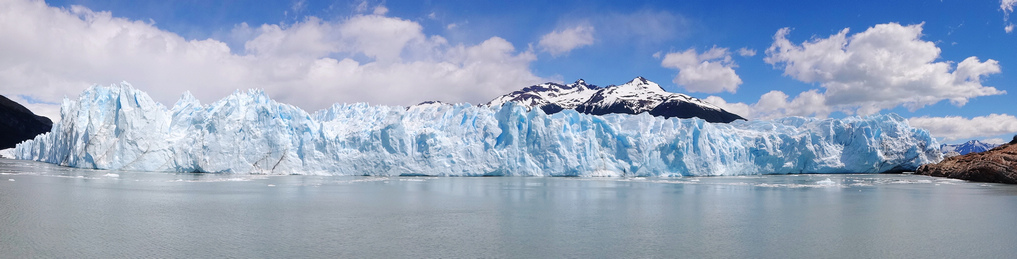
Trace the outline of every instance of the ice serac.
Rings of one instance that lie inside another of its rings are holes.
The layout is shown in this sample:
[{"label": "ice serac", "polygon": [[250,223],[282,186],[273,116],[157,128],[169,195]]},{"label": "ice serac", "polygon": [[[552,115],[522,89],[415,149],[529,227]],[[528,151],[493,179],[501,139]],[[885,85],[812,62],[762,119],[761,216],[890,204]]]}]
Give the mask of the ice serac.
[{"label": "ice serac", "polygon": [[432,175],[457,176],[506,175],[546,176],[672,176],[816,173],[873,173],[907,171],[941,159],[938,143],[924,130],[908,126],[906,120],[894,114],[840,119],[820,119],[793,117],[768,121],[738,121],[729,124],[709,123],[701,119],[665,119],[644,113],[638,115],[614,114],[595,116],[567,110],[552,115],[510,103],[494,107],[434,103],[409,107],[373,106],[362,104],[341,104],[310,114],[296,107],[274,101],[260,90],[239,92],[205,106],[186,92],[171,109],[155,102],[146,94],[125,83],[108,87],[93,86],[82,93],[77,100],[65,100],[61,111],[63,118],[51,132],[22,143],[15,150],[15,157],[81,168],[255,174],[386,175]]}]

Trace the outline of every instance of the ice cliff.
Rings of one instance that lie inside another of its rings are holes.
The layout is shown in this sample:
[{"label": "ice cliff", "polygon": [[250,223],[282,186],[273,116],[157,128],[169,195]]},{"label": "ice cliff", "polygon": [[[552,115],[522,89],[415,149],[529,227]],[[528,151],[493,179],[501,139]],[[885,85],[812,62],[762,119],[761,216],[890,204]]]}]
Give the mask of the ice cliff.
[{"label": "ice cliff", "polygon": [[700,118],[710,122],[722,122],[727,123],[737,120],[745,120],[744,118],[700,99],[683,94],[667,92],[659,85],[642,77],[638,77],[624,84],[604,87],[587,84],[582,78],[572,84],[566,85],[551,82],[531,86],[498,97],[482,106],[499,106],[509,102],[531,108],[539,108],[549,115],[563,110],[570,109],[584,114],[601,115],[618,113],[623,114],[633,114],[648,113],[655,116],[685,118]]},{"label": "ice cliff", "polygon": [[566,176],[669,176],[822,173],[873,173],[914,170],[920,165],[941,160],[939,145],[925,130],[911,127],[898,115],[878,115],[840,119],[787,118],[769,121],[736,121],[730,124],[713,124],[700,119],[665,119],[645,114],[592,116],[568,110],[548,116],[540,109],[528,110],[511,103],[494,107],[437,104],[402,107],[339,104],[312,114],[293,106],[274,101],[261,91],[238,92],[205,106],[187,92],[171,109],[153,101],[147,94],[125,83],[108,87],[93,86],[82,93],[77,101],[65,100],[61,109],[62,119],[52,131],[16,146],[15,157],[80,168],[256,174],[398,175],[478,176],[487,175]]}]

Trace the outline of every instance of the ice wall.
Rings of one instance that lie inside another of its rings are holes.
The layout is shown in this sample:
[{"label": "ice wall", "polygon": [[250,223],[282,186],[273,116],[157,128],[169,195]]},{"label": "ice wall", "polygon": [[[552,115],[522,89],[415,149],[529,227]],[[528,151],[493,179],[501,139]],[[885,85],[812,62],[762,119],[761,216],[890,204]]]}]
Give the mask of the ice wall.
[{"label": "ice wall", "polygon": [[546,116],[540,109],[529,110],[512,104],[491,108],[468,105],[422,105],[409,108],[360,104],[341,104],[310,114],[294,106],[276,102],[261,91],[238,92],[209,105],[202,105],[187,92],[171,109],[153,101],[147,94],[124,83],[108,87],[94,86],[83,92],[77,101],[65,100],[61,112],[63,119],[50,132],[18,145],[14,153],[18,159],[37,160],[71,167],[155,171],[266,174],[379,175],[432,175],[457,176],[504,175],[548,176],[666,176],[819,173],[873,173],[914,170],[917,166],[941,160],[938,144],[926,130],[910,127],[905,119],[893,114],[839,119],[787,118],[769,121],[739,121],[729,124],[716,124],[697,119],[664,119],[645,114],[592,116],[569,111]]}]

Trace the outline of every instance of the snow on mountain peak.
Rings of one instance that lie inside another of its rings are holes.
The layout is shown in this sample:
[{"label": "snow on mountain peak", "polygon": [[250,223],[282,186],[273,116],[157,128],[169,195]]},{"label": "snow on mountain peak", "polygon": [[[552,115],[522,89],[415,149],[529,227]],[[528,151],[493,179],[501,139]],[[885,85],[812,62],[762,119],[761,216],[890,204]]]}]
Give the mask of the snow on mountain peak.
[{"label": "snow on mountain peak", "polygon": [[613,113],[636,114],[647,112],[655,116],[687,118],[697,117],[712,122],[729,122],[743,118],[702,100],[682,94],[668,92],[659,85],[640,76],[624,84],[601,87],[586,84],[585,80],[581,79],[570,85],[565,86],[554,83],[548,83],[532,86],[499,97],[484,105],[493,106],[499,106],[511,101],[530,108],[538,108],[549,114],[555,113],[562,110],[571,109],[584,113],[598,115]]},{"label": "snow on mountain peak", "polygon": [[617,88],[640,92],[664,93],[666,92],[661,86],[654,82],[648,80],[640,76],[635,78],[627,83],[617,86]]},{"label": "snow on mountain peak", "polygon": [[978,153],[986,151],[996,147],[1000,145],[1000,144],[987,143],[976,140],[971,140],[965,143],[957,144],[941,144],[940,150],[945,154],[952,152],[956,152],[957,154],[962,155],[970,153]]}]

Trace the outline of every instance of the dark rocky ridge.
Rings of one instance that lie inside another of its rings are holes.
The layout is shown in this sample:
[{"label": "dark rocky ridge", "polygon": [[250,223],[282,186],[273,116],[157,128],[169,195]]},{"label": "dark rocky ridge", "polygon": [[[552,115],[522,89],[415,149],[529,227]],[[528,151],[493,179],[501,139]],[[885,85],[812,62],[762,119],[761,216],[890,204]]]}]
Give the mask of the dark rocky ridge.
[{"label": "dark rocky ridge", "polygon": [[19,143],[25,140],[31,139],[40,134],[48,132],[52,129],[52,121],[48,118],[36,115],[26,108],[2,95],[0,95],[0,149],[13,148]]},{"label": "dark rocky ridge", "polygon": [[959,179],[981,182],[991,182],[998,183],[1017,184],[1017,135],[1011,142],[981,153],[974,153],[946,158],[939,163],[923,165],[916,170],[916,174]]}]

